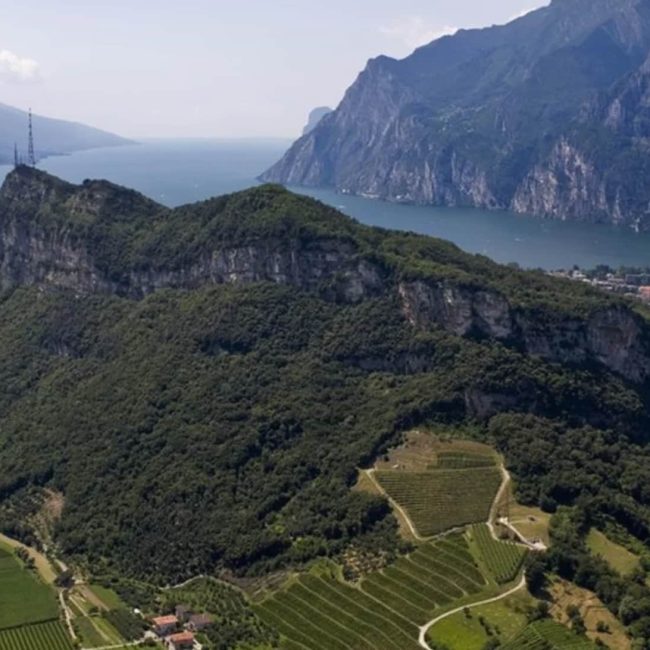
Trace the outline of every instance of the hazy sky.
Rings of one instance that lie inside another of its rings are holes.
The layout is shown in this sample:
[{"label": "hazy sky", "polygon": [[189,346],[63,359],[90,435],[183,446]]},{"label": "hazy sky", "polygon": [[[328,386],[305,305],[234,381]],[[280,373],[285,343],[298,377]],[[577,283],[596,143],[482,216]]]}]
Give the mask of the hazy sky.
[{"label": "hazy sky", "polygon": [[310,109],[319,105],[335,105],[369,58],[382,54],[403,58],[417,46],[455,28],[501,23],[548,1],[542,0],[267,0],[29,0],[0,0],[0,101],[51,116],[81,121],[133,137],[159,136],[220,137],[263,136],[292,136],[301,130]]}]

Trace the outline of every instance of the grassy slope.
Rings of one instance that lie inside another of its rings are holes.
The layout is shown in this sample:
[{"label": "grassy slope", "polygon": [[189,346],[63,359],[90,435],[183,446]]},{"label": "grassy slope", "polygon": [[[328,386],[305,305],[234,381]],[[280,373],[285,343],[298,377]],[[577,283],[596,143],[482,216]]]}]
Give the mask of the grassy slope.
[{"label": "grassy slope", "polygon": [[608,539],[605,535],[593,527],[587,537],[587,545],[590,551],[595,555],[602,557],[615,570],[624,576],[629,575],[638,567],[640,558],[621,546]]},{"label": "grassy slope", "polygon": [[0,582],[3,586],[0,590],[0,629],[55,619],[58,619],[58,606],[54,592],[51,588],[45,585],[21,564],[10,551],[0,545]]},{"label": "grassy slope", "polygon": [[[526,609],[535,602],[528,594],[517,594],[505,600],[473,609],[468,617],[464,612],[456,614],[442,621],[432,629],[430,636],[434,641],[447,646],[452,650],[482,650],[490,638],[487,630],[491,630],[492,636],[496,636],[506,642],[514,637],[526,627],[527,623]],[[482,625],[480,618],[485,621]]]}]

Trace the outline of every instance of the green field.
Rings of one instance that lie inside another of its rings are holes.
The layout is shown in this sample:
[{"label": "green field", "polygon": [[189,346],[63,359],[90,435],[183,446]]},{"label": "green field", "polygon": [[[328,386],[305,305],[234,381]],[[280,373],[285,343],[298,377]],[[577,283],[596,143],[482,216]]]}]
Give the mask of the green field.
[{"label": "green field", "polygon": [[640,566],[640,558],[622,546],[613,542],[605,535],[593,527],[587,537],[587,545],[591,553],[602,558],[616,571],[623,576],[627,576]]},{"label": "green field", "polygon": [[595,650],[595,645],[585,637],[576,635],[567,628],[550,620],[544,620],[532,624],[513,640],[501,646],[501,650]]},{"label": "green field", "polygon": [[527,553],[526,547],[510,542],[498,541],[493,538],[487,525],[481,524],[472,527],[471,532],[473,538],[476,543],[484,563],[497,583],[503,584],[514,580],[520,572]]},{"label": "green field", "polygon": [[494,499],[502,481],[501,471],[495,466],[458,469],[431,469],[425,472],[377,471],[376,477],[382,487],[392,499],[404,508],[420,535],[427,537],[458,527],[487,520]]},{"label": "green field", "polygon": [[0,631],[0,650],[72,650],[73,647],[62,624],[56,620],[50,622],[34,624]]},{"label": "green field", "polygon": [[496,638],[503,642],[512,639],[528,625],[527,611],[536,602],[526,591],[520,591],[506,599],[474,608],[468,614],[461,612],[448,617],[429,630],[428,638],[438,644],[452,650],[482,650],[491,638]]},{"label": "green field", "polygon": [[259,616],[291,641],[308,650],[320,650],[325,647],[332,650],[360,650],[375,648],[386,650],[415,650],[417,646],[418,627],[431,619],[440,608],[448,606],[454,601],[477,593],[486,587],[486,582],[474,560],[465,539],[458,534],[431,544],[424,544],[409,556],[401,558],[394,564],[365,578],[356,586],[328,576],[306,575],[296,580],[286,589],[272,596],[256,607]]},{"label": "green field", "polygon": [[19,560],[9,551],[0,547],[0,602],[0,629],[16,627],[22,625],[58,619],[59,611],[54,591],[39,580],[37,576],[23,566]]},{"label": "green field", "polygon": [[125,607],[125,605],[121,598],[111,589],[105,587],[97,584],[93,584],[89,587],[99,599],[110,609],[120,609]]},{"label": "green field", "polygon": [[478,468],[493,467],[497,465],[497,457],[493,454],[482,453],[467,451],[442,451],[437,453],[437,463],[428,469],[457,469]]}]

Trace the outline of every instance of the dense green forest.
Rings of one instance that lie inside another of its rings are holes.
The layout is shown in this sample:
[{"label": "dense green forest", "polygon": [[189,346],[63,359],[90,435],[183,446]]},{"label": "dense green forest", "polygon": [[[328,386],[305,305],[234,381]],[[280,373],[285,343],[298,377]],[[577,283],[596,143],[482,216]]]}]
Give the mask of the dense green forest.
[{"label": "dense green forest", "polygon": [[[120,295],[18,285],[6,289],[0,303],[0,527],[23,536],[28,534],[18,503],[30,486],[54,488],[65,496],[65,508],[54,533],[63,553],[88,562],[99,575],[114,572],[164,585],[225,568],[239,574],[258,574],[301,564],[320,556],[336,556],[352,544],[393,554],[399,550],[397,527],[385,500],[351,491],[357,472],[413,426],[432,424],[466,427],[497,443],[517,476],[521,498],[551,508],[589,497],[594,511],[606,514],[644,540],[650,525],[650,500],[644,479],[647,385],[632,383],[593,360],[580,365],[552,363],[524,353],[520,340],[497,342],[484,335],[457,336],[436,325],[416,329],[405,319],[396,288],[398,280],[447,281],[471,290],[494,289],[541,328],[610,308],[631,312],[627,303],[582,286],[500,266],[431,238],[365,228],[314,201],[269,186],[171,211],[108,184],[84,186],[83,191],[106,194],[102,209],[84,212],[73,187],[62,183],[51,188],[47,204],[0,198],[0,220],[31,219],[32,228],[61,228],[90,249],[98,269],[119,280],[144,267],[170,270],[222,246],[291,241],[311,251],[324,239],[349,247],[382,270],[383,288],[353,303],[331,289],[340,279],[335,275],[310,288],[267,282],[162,289],[137,300]],[[640,314],[634,316],[645,339],[650,329]],[[19,179],[9,179],[19,197]]]}]

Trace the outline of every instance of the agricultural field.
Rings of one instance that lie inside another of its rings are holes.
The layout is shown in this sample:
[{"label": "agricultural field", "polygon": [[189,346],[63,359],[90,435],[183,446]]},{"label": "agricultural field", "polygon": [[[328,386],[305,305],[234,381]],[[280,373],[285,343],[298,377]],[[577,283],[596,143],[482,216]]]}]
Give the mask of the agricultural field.
[{"label": "agricultural field", "polygon": [[497,639],[501,642],[506,642],[516,637],[528,624],[527,612],[534,606],[535,600],[526,592],[522,590],[506,599],[493,603],[474,608],[467,612],[460,612],[446,618],[430,629],[428,636],[433,642],[452,650],[482,650],[491,638]]},{"label": "agricultural field", "polygon": [[473,451],[468,451],[444,450],[437,453],[437,462],[429,466],[430,469],[440,468],[441,469],[462,469],[492,467],[497,466],[497,460],[496,455],[492,454],[480,453]]},{"label": "agricultural field", "polygon": [[640,558],[622,546],[610,540],[606,535],[592,527],[587,537],[587,545],[591,553],[596,556],[600,556],[604,560],[616,571],[623,576],[628,576],[634,572],[640,565]]},{"label": "agricultural field", "polygon": [[451,529],[487,520],[493,501],[502,482],[502,474],[496,466],[464,469],[432,469],[422,472],[412,472],[383,470],[377,471],[375,475],[379,483],[389,496],[405,510],[421,537],[430,537]]},{"label": "agricultural field", "polygon": [[500,650],[595,650],[596,646],[583,636],[578,636],[562,625],[549,620],[534,622],[514,639],[502,646]]},{"label": "agricultural field", "polygon": [[356,586],[342,581],[331,575],[306,575],[296,579],[285,589],[266,599],[255,607],[260,618],[294,643],[308,650],[320,650],[324,647],[334,650],[381,648],[387,650],[408,650],[417,648],[418,627],[432,618],[436,612],[460,599],[475,595],[486,588],[487,584],[471,554],[465,539],[460,535],[455,535],[432,544],[424,544],[408,556],[399,559],[396,563],[361,580]]},{"label": "agricultural field", "polygon": [[63,626],[59,621],[51,621],[42,623],[27,625],[15,628],[0,630],[0,650],[72,650],[73,647]]},{"label": "agricultural field", "polygon": [[34,623],[38,623],[58,619],[59,613],[55,592],[52,588],[46,585],[31,571],[26,568],[22,564],[8,548],[0,545],[0,583],[2,587],[0,591],[0,629],[14,627]]},{"label": "agricultural field", "polygon": [[[78,585],[69,591],[66,598],[68,606],[72,615],[72,621],[84,647],[91,648],[107,646],[117,646],[128,641],[135,640],[142,637],[143,631],[142,621],[123,606],[113,609],[109,609],[109,605],[97,595],[97,593],[86,585]],[[99,591],[113,604],[120,602],[115,595]]]},{"label": "agricultural field", "polygon": [[120,609],[126,607],[125,603],[122,600],[113,590],[97,584],[91,584],[88,588],[91,593],[86,596],[91,600],[95,600],[98,605],[107,610]]},{"label": "agricultural field", "polygon": [[484,444],[468,440],[448,440],[430,432],[416,430],[408,433],[405,442],[401,445],[392,449],[376,463],[376,470],[398,470],[417,472],[426,471],[432,467],[453,469],[465,466],[469,467],[498,465],[498,457],[492,448]]},{"label": "agricultural field", "polygon": [[497,541],[493,538],[487,525],[481,524],[471,527],[471,536],[478,549],[486,568],[497,583],[504,584],[514,580],[520,572],[528,550],[519,544],[503,541]]}]

